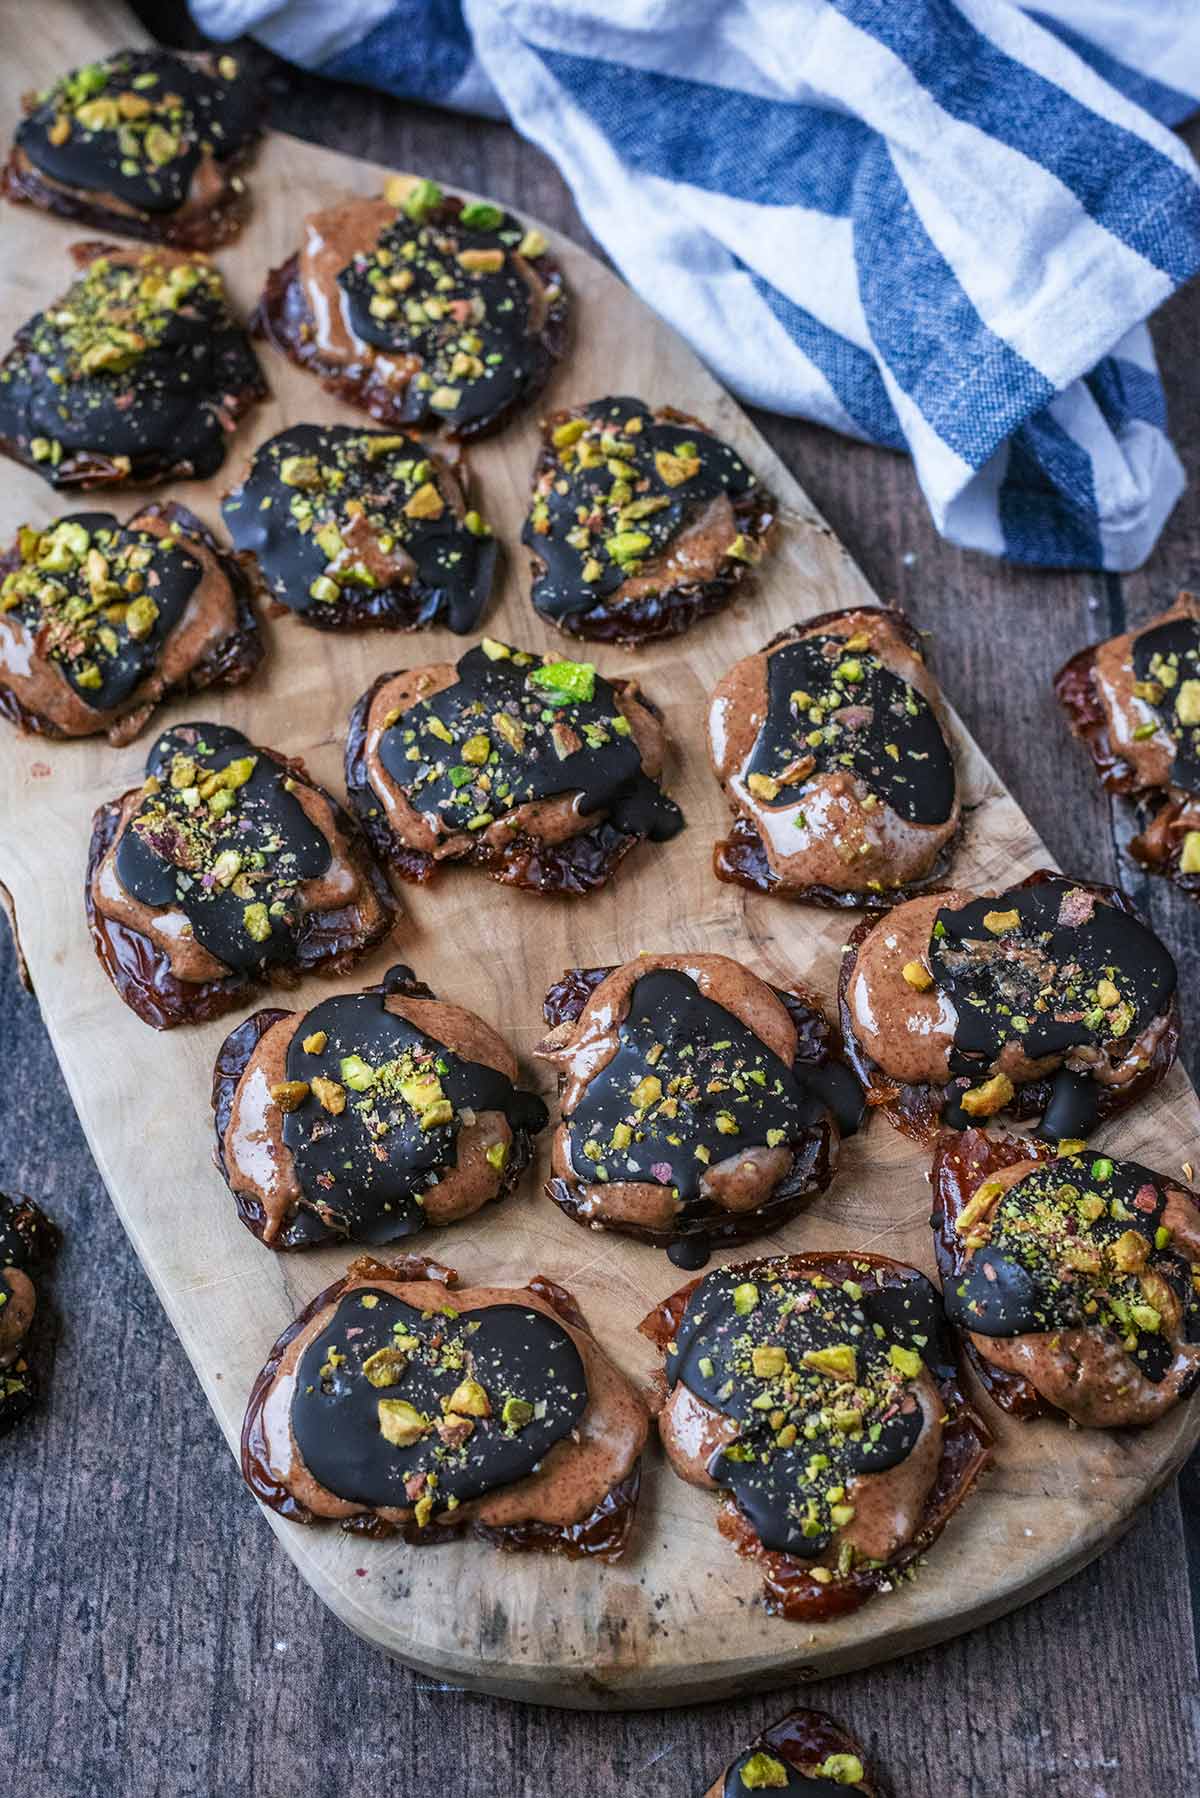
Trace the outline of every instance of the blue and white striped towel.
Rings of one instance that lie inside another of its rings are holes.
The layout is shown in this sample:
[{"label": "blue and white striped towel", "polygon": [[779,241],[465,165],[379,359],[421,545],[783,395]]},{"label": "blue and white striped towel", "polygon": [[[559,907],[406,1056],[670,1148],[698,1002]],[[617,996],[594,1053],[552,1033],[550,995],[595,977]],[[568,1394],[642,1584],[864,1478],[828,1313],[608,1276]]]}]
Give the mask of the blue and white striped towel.
[{"label": "blue and white striped towel", "polygon": [[1170,129],[1200,106],[1200,0],[1040,0],[1035,11],[1004,0],[260,0],[191,0],[197,23],[216,38],[248,31],[294,62],[405,96],[508,117],[558,163],[590,228],[634,286],[743,399],[911,454],[938,529],[954,542],[1037,565],[1131,569],[1144,561],[1184,485],[1145,319],[1200,267],[1200,170]]}]

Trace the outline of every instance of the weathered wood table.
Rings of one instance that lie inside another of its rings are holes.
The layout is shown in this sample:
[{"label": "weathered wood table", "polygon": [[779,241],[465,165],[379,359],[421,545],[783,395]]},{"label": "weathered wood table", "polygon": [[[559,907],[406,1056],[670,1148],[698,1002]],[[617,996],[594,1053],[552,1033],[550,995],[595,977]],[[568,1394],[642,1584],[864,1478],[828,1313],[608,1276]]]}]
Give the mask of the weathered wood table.
[{"label": "weathered wood table", "polygon": [[[695,1710],[603,1716],[532,1709],[465,1695],[407,1673],[343,1631],[302,1583],[248,1500],[178,1343],[116,1223],[75,1121],[37,1012],[7,948],[0,963],[7,1120],[0,1184],[41,1197],[70,1229],[55,1289],[58,1360],[49,1407],[7,1445],[0,1473],[5,1550],[0,1560],[0,1752],[25,1789],[47,1798],[98,1793],[276,1798],[432,1791],[452,1797],[546,1798],[565,1793],[693,1795],[789,1695]],[[1200,1746],[1195,1700],[1200,1589],[1200,1472],[1194,1465],[1108,1556],[1056,1593],[977,1634],[909,1661],[791,1696],[830,1706],[881,1755],[902,1798],[940,1792],[972,1798],[1121,1798],[1195,1790]],[[970,726],[1061,863],[1094,879],[1120,879],[1149,911],[1179,957],[1186,1004],[1200,969],[1200,910],[1141,880],[1119,856],[1124,820],[1111,817],[1055,714],[1044,677],[1077,645],[1147,615],[1200,576],[1200,494],[1185,497],[1149,566],[1135,577],[1029,575],[948,549],[932,532],[907,462],[764,416],[759,422],[882,594],[900,601],[935,638],[938,673]],[[568,194],[548,162],[503,127],[437,114],[307,79],[265,58],[274,124],[356,154],[432,172],[511,202],[588,241]],[[1198,305],[1186,295],[1161,315],[1156,332],[1179,444],[1193,474],[1200,466]],[[141,8],[158,31],[175,7]]]}]

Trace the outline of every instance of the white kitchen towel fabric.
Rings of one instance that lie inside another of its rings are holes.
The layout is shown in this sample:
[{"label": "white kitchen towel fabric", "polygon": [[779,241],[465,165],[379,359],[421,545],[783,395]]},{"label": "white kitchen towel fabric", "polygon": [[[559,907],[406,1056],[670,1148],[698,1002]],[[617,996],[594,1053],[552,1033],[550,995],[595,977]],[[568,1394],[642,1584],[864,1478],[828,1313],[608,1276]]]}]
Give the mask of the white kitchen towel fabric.
[{"label": "white kitchen towel fabric", "polygon": [[589,227],[626,277],[742,399],[911,454],[937,527],[952,541],[1028,564],[1129,570],[1145,560],[1184,485],[1168,433],[1163,392],[1145,319],[1200,267],[1200,170],[1171,128],[1200,107],[1199,0],[1042,0],[1035,9],[1000,0],[264,0],[191,0],[197,24],[217,39],[250,33],[298,65],[416,99],[508,118],[557,162]]}]

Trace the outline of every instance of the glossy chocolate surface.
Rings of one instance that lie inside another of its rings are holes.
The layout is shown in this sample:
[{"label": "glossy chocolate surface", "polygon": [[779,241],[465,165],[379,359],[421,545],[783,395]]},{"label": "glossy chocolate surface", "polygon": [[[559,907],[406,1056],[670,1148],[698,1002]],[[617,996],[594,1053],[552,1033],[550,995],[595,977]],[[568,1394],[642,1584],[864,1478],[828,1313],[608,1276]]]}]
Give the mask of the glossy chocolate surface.
[{"label": "glossy chocolate surface", "polygon": [[[949,1083],[907,1083],[886,1073],[857,1038],[850,996],[864,943],[884,924],[889,913],[866,917],[850,934],[839,978],[839,1008],[847,1057],[875,1108],[882,1110],[894,1127],[918,1141],[932,1142],[942,1122],[961,1132],[976,1118],[1002,1111],[1019,1120],[1040,1120],[1039,1134],[1051,1141],[1087,1136],[1097,1122],[1130,1107],[1163,1079],[1175,1061],[1179,1039],[1179,1012],[1174,996],[1175,970],[1167,951],[1118,888],[1068,881],[1059,874],[1041,869],[1007,892],[964,908],[976,929],[989,911],[1012,912],[1016,898],[1044,890],[1048,896],[1030,918],[1042,917],[1044,941],[1025,944],[1019,931],[1012,936],[1013,974],[1005,974],[1001,945],[1008,931],[988,931],[978,966],[971,943],[950,953],[960,965],[954,975],[967,999],[978,999],[968,1030],[984,1047],[969,1053],[952,1039],[948,1058],[954,1069]],[[1022,1078],[1019,1066],[1010,1083],[1015,1089],[1005,1103],[972,1115],[959,1103],[969,1086],[986,1073],[987,1042],[998,1040],[1021,1057],[1025,1033],[1011,1018],[1028,1021],[1040,998],[1039,1032],[1078,1031],[1077,1043],[1117,1063],[1123,1077],[1109,1081],[1065,1066]],[[1152,1019],[1145,1039],[1104,1035],[1128,1026],[1121,965],[1112,962],[1116,1001],[1100,1007],[1092,997],[1080,1005],[1080,970],[1093,964],[1103,942],[1120,948],[1126,934],[1145,995],[1147,969],[1162,977],[1166,990],[1161,1014]],[[1086,962],[1063,961],[1061,993],[1036,993],[1030,1013],[1030,979],[1065,905],[1064,917],[1078,917],[1079,931]],[[1101,934],[1089,939],[1084,932],[1093,912],[1106,912]],[[930,959],[936,939],[922,953]],[[1085,1006],[1094,1023],[1084,1024]],[[903,917],[902,907],[889,916]]]},{"label": "glossy chocolate surface", "polygon": [[37,641],[38,653],[57,665],[64,679],[84,704],[101,712],[121,706],[156,666],[168,636],[179,622],[202,575],[201,565],[180,539],[123,526],[109,513],[80,511],[53,521],[43,533],[24,528],[18,538],[19,564],[0,581],[0,611],[16,617]]},{"label": "glossy chocolate surface", "polygon": [[1163,1229],[1167,1182],[1142,1164],[1084,1153],[1060,1157],[1028,1173],[1002,1193],[988,1220],[987,1236],[945,1286],[945,1306],[950,1320],[979,1335],[1000,1338],[1073,1329],[1101,1329],[1122,1342],[1142,1376],[1153,1383],[1162,1382],[1175,1353],[1160,1331],[1161,1314],[1148,1300],[1143,1277],[1148,1273],[1159,1277],[1173,1290],[1183,1312],[1183,1337],[1188,1342],[1200,1341],[1200,1297],[1192,1283],[1190,1262],[1171,1247],[1169,1230]]},{"label": "glossy chocolate surface", "polygon": [[[435,1476],[437,1512],[526,1477],[578,1423],[589,1400],[584,1366],[567,1330],[543,1312],[508,1303],[459,1314],[450,1294],[440,1301],[431,1293],[430,1312],[419,1311],[384,1290],[359,1289],[345,1295],[329,1325],[310,1343],[299,1361],[291,1414],[293,1435],[307,1470],[327,1489],[357,1504],[398,1507],[411,1503],[404,1486],[419,1475]],[[412,1408],[417,1439],[406,1445],[386,1438],[388,1409],[397,1402]],[[487,1415],[462,1412],[473,1427],[457,1442],[456,1403],[487,1407]],[[483,1391],[454,1399],[468,1380]]]},{"label": "glossy chocolate surface", "polygon": [[15,141],[34,167],[65,188],[112,197],[138,213],[169,214],[181,208],[189,196],[200,160],[206,155],[219,162],[239,157],[260,130],[260,104],[252,82],[229,56],[214,62],[179,57],[161,49],[130,49],[72,71],[44,93],[18,127]]},{"label": "glossy chocolate surface", "polygon": [[[796,1147],[824,1116],[825,1107],[759,1037],[726,1008],[706,997],[687,974],[660,968],[635,981],[615,1056],[591,1080],[569,1120],[572,1165],[579,1178],[651,1181],[674,1187],[685,1205],[699,1197],[706,1167],[756,1147]],[[627,1139],[621,1148],[613,1147],[616,1132]]]},{"label": "glossy chocolate surface", "polygon": [[[288,787],[288,772],[229,726],[178,725],[159,738],[147,759],[146,773],[159,787],[144,796],[117,848],[116,870],[124,891],[148,907],[176,907],[186,914],[198,942],[229,970],[244,971],[293,960],[299,915],[293,904],[299,884],[328,870],[331,848]],[[228,808],[215,817],[207,799],[222,791],[230,793]],[[215,779],[214,794],[201,799],[200,794]]]},{"label": "glossy chocolate surface", "polygon": [[[546,1193],[576,1222],[598,1222],[664,1248],[674,1266],[694,1270],[705,1264],[714,1248],[753,1237],[784,1223],[834,1178],[840,1137],[853,1134],[861,1124],[865,1104],[854,1076],[840,1058],[838,1039],[813,994],[762,987],[762,999],[782,1003],[796,1032],[796,1052],[788,1069],[744,1021],[677,970],[655,969],[641,976],[629,990],[630,1012],[615,1031],[616,1056],[597,1069],[561,1125],[570,1180],[560,1170],[547,1184]],[[546,994],[542,1013],[554,1032],[578,1020],[593,993],[614,969],[568,969]],[[728,1209],[703,1183],[710,1165],[736,1186],[746,1173],[762,1187],[760,1203]],[[606,1215],[605,1186],[640,1187],[644,1199]],[[672,1222],[663,1224],[657,1188],[670,1188]],[[570,1046],[549,1039],[538,1053],[570,1057]]]},{"label": "glossy chocolate surface", "polygon": [[[515,1135],[544,1128],[548,1114],[540,1097],[519,1090],[498,1070],[463,1058],[385,1006],[386,992],[341,995],[324,1001],[300,1019],[287,1053],[287,1079],[310,1084],[321,1079],[341,1086],[346,1106],[338,1113],[325,1109],[314,1094],[284,1117],[283,1132],[305,1200],[338,1231],[374,1244],[396,1240],[422,1229],[425,1221],[420,1198],[458,1159],[458,1138],[465,1119],[483,1112],[501,1112]],[[327,1038],[320,1050],[305,1050],[305,1040]],[[496,1172],[503,1173],[508,1155],[502,1152]]]},{"label": "glossy chocolate surface", "polygon": [[304,249],[269,273],[256,315],[256,328],[297,364],[319,375],[329,389],[388,425],[435,429],[463,441],[496,432],[541,389],[566,346],[569,306],[562,274],[539,231],[527,230],[499,207],[442,193],[433,181],[393,177],[377,200],[347,199],[306,218]]},{"label": "glossy chocolate surface", "polygon": [[237,548],[254,554],[273,598],[316,625],[379,623],[415,628],[441,621],[460,635],[474,628],[489,596],[497,561],[498,543],[477,513],[462,514],[459,487],[446,465],[406,435],[349,426],[300,424],[274,436],[256,451],[244,480],[223,501],[223,517]]},{"label": "glossy chocolate surface", "polygon": [[[1058,877],[937,913],[929,952],[930,968],[939,987],[949,994],[957,1013],[950,1067],[955,1075],[977,1076],[1012,1041],[1031,1059],[1134,1037],[1170,1009],[1176,986],[1176,964],[1158,937],[1134,915],[1101,902],[1088,890]],[[1046,1132],[1061,1136],[1085,1135],[1094,1119],[1093,1079],[1062,1070]]]},{"label": "glossy chocolate surface", "polygon": [[[676,1335],[677,1353],[667,1359],[670,1386],[680,1381],[701,1401],[738,1424],[736,1440],[715,1452],[708,1469],[715,1482],[731,1491],[764,1547],[811,1560],[828,1550],[838,1524],[828,1495],[857,1475],[883,1472],[908,1458],[922,1431],[923,1415],[910,1386],[921,1363],[937,1375],[947,1372],[940,1307],[933,1287],[919,1275],[898,1286],[878,1289],[864,1281],[835,1286],[818,1281],[774,1278],[766,1261],[759,1278],[745,1279],[740,1271],[714,1270],[693,1291]],[[756,1349],[773,1354],[780,1370],[768,1377],[753,1370]],[[857,1416],[853,1429],[841,1430],[832,1417],[838,1399]],[[906,1374],[891,1353],[917,1356]],[[800,1425],[786,1440],[785,1425]]]},{"label": "glossy chocolate surface", "polygon": [[906,822],[929,825],[945,823],[953,809],[956,782],[952,755],[929,701],[868,651],[849,651],[844,638],[820,634],[782,645],[768,657],[768,709],[746,772],[779,784],[782,802],[793,803],[792,781],[827,772],[848,771]]},{"label": "glossy chocolate surface", "polygon": [[546,309],[562,307],[561,282],[555,277],[546,296],[538,295],[524,271],[529,265],[519,246],[535,246],[535,237],[512,215],[487,202],[455,203],[440,195],[430,207],[417,203],[420,189],[397,212],[370,252],[356,254],[337,276],[353,331],[360,339],[391,356],[419,358],[423,371],[416,393],[424,397],[422,410],[457,434],[468,435],[521,402],[545,377],[545,354],[539,339]]},{"label": "glossy chocolate surface", "polygon": [[[555,427],[544,455],[555,458],[554,479],[540,486],[521,537],[545,566],[535,577],[531,596],[536,609],[556,623],[605,604],[646,563],[665,553],[684,528],[718,495],[745,501],[760,491],[756,480],[731,447],[694,422],[656,414],[637,398],[621,397],[594,401]],[[728,556],[737,532],[724,549]]]},{"label": "glossy chocolate surface", "polygon": [[602,813],[615,830],[655,841],[667,840],[683,829],[683,814],[644,772],[639,748],[618,705],[614,688],[587,663],[539,662],[533,656],[489,641],[467,652],[457,663],[457,681],[403,712],[380,740],[380,760],[418,812],[438,814],[449,831],[476,830],[531,801],[578,792],[580,815]]},{"label": "glossy chocolate surface", "polygon": [[264,391],[259,368],[246,338],[229,310],[221,277],[211,264],[153,250],[135,251],[104,245],[77,246],[85,266],[62,298],[22,326],[0,369],[0,440],[8,453],[33,467],[55,486],[160,479],[172,474],[206,478],[220,466],[233,420]]}]

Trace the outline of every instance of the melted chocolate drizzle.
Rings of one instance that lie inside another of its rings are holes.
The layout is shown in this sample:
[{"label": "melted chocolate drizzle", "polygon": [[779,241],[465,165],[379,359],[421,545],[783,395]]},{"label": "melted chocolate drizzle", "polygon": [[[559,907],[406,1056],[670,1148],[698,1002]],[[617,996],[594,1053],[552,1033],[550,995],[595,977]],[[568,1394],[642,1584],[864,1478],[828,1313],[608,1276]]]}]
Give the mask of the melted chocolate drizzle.
[{"label": "melted chocolate drizzle", "polygon": [[[805,780],[820,774],[848,771],[904,821],[925,825],[943,824],[952,813],[956,788],[954,760],[934,711],[923,695],[869,651],[850,651],[845,637],[823,634],[787,642],[767,657],[767,712],[745,771],[781,782],[777,803],[786,808],[802,800]],[[807,770],[795,783],[782,780],[797,764]]]},{"label": "melted chocolate drizzle", "polygon": [[[762,1040],[729,1010],[706,997],[685,973],[660,968],[635,980],[614,1058],[590,1079],[568,1123],[572,1169],[583,1180],[654,1182],[671,1187],[685,1206],[699,1199],[705,1169],[755,1149],[793,1146],[821,1120],[826,1106]],[[614,1144],[614,1132],[629,1132],[624,1147]],[[654,1097],[642,1089],[648,1081]]]},{"label": "melted chocolate drizzle", "polygon": [[[27,575],[30,590],[10,611],[37,640],[38,653],[51,661],[78,698],[90,708],[103,712],[119,707],[155,669],[167,639],[180,620],[203,572],[201,565],[177,538],[165,540],[154,532],[123,526],[110,513],[82,512],[65,515],[48,526],[27,558],[0,585],[0,600],[9,590],[20,591]],[[144,594],[154,603],[155,615],[148,634],[131,637],[126,603]],[[106,579],[120,590],[97,596],[89,581],[86,558],[89,548],[102,555],[107,565]],[[132,552],[135,564],[144,561],[137,594],[124,590]],[[78,555],[66,547],[73,540]]]},{"label": "melted chocolate drizzle", "polygon": [[[295,612],[319,618],[347,594],[384,587],[411,597],[414,627],[442,620],[459,635],[475,628],[491,590],[498,552],[496,540],[485,527],[473,534],[443,494],[444,466],[411,437],[368,428],[300,424],[274,436],[256,451],[244,481],[223,501],[222,514],[237,549],[253,552],[275,599]],[[387,537],[416,564],[381,582],[378,573],[355,559],[357,518],[351,523],[347,502],[362,508],[369,538],[386,563],[391,552],[380,548],[380,537]],[[413,516],[406,510],[417,493],[432,485],[442,506],[437,516]],[[311,484],[286,483],[282,474],[299,461],[314,464]],[[311,589],[323,581],[330,590],[321,599]]]},{"label": "melted chocolate drizzle", "polygon": [[[0,369],[0,435],[18,456],[56,486],[100,475],[88,458],[129,458],[128,480],[153,479],[175,471],[205,478],[217,470],[225,454],[227,418],[264,391],[260,371],[247,339],[230,312],[220,276],[209,263],[188,262],[176,277],[175,299],[157,304],[143,296],[143,283],[154,281],[170,291],[173,267],[155,251],[108,253],[103,245],[60,300],[22,325]],[[107,364],[95,360],[97,353],[112,356]]]},{"label": "melted chocolate drizzle", "polygon": [[58,1251],[59,1231],[32,1201],[0,1194],[0,1269],[13,1267],[29,1273],[38,1272]]},{"label": "melted chocolate drizzle", "polygon": [[[61,1240],[58,1229],[33,1201],[0,1194],[0,1317],[9,1299],[9,1286],[2,1276],[5,1269],[18,1269],[30,1276],[40,1274],[58,1252]],[[4,1436],[36,1404],[39,1384],[36,1372],[26,1357],[26,1337],[18,1346],[14,1358],[6,1363],[0,1362],[0,1437]]]},{"label": "melted chocolate drizzle", "polygon": [[[947,1352],[944,1321],[935,1289],[919,1274],[892,1288],[878,1288],[874,1271],[865,1263],[860,1281],[839,1286],[809,1277],[780,1279],[768,1261],[751,1268],[714,1270],[695,1287],[675,1337],[676,1353],[667,1357],[669,1386],[681,1382],[707,1406],[738,1423],[737,1439],[714,1452],[707,1469],[717,1483],[731,1491],[765,1547],[810,1560],[827,1551],[839,1526],[829,1495],[854,1475],[884,1472],[909,1457],[921,1433],[924,1413],[911,1394],[911,1377],[891,1363],[891,1348],[917,1352],[935,1378],[945,1378],[953,1363]],[[845,1376],[806,1365],[805,1356],[815,1352],[853,1349],[854,1373]],[[788,1359],[784,1372],[768,1376],[752,1371],[755,1349],[782,1349]],[[842,1431],[833,1417],[838,1408],[859,1413],[858,1425]]]},{"label": "melted chocolate drizzle", "polygon": [[[644,401],[623,397],[596,400],[573,414],[591,427],[611,429],[619,455],[598,455],[594,466],[582,466],[578,459],[578,441],[561,449],[552,480],[538,491],[521,539],[546,565],[533,584],[531,596],[535,609],[552,620],[587,611],[615,593],[635,568],[613,555],[604,547],[624,531],[648,538],[639,561],[660,557],[710,500],[725,492],[731,499],[750,494],[758,483],[731,447],[696,423],[657,420]],[[662,501],[660,507],[627,524],[619,524],[610,498],[615,480],[631,486],[631,503]],[[695,471],[675,485],[664,478],[656,462],[656,453],[677,458],[681,445],[694,448]],[[580,541],[580,521],[598,513],[605,516],[605,529]],[[598,570],[593,580],[583,580],[583,568],[594,561]],[[629,419],[641,419],[640,431],[628,432]],[[625,473],[614,475],[617,461]]]},{"label": "melted chocolate drizzle", "polygon": [[[299,883],[324,875],[331,863],[331,847],[288,788],[289,770],[232,728],[208,724],[176,725],[157,740],[147,760],[146,773],[160,782],[159,792],[145,796],[118,843],[115,869],[121,885],[132,898],[150,907],[182,909],[201,945],[230,970],[247,971],[294,960],[299,911],[292,901]],[[192,817],[206,813],[204,800],[192,805],[183,796],[231,765],[251,756],[258,757],[247,781],[236,788],[233,807],[207,829],[200,853],[192,854],[186,831]],[[213,864],[230,850],[241,856],[241,872],[253,876],[247,889],[212,877]],[[171,786],[172,764],[177,756],[196,763],[196,781],[179,790]],[[265,911],[268,934],[255,939],[247,925],[247,907],[257,903]],[[165,806],[166,820],[140,831],[137,819],[152,816]]]},{"label": "melted chocolate drizzle", "polygon": [[[380,1245],[420,1231],[425,1221],[420,1197],[456,1164],[464,1111],[503,1113],[513,1133],[541,1130],[548,1120],[546,1107],[538,1096],[516,1089],[504,1075],[489,1066],[465,1060],[436,1039],[386,1008],[386,994],[365,993],[331,997],[299,1020],[287,1051],[287,1080],[344,1082],[343,1058],[355,1056],[375,1073],[376,1079],[362,1091],[345,1088],[346,1107],[339,1115],[323,1110],[315,1095],[284,1116],[283,1133],[306,1202],[335,1228],[362,1241]],[[400,1079],[432,1079],[454,1108],[451,1120],[432,1128],[422,1128],[420,1112],[404,1099],[396,1082]],[[304,1051],[304,1039],[324,1033],[326,1045],[316,1054]],[[395,1079],[381,1073],[394,1067]]]},{"label": "melted chocolate drizzle", "polygon": [[[1138,919],[1059,877],[937,912],[928,960],[938,986],[950,995],[958,1015],[949,1063],[953,1074],[978,1077],[1010,1041],[1032,1059],[1082,1047],[1131,1041],[1171,1007],[1177,976],[1174,961],[1157,936]],[[1095,1117],[1096,1083],[1089,1075],[1061,1070],[1041,1129],[1049,1136],[1085,1136]],[[985,919],[1016,913],[1016,927],[989,929]],[[961,1108],[952,1100],[945,1121],[963,1127]],[[1100,982],[1116,988],[1117,1002],[1103,1005],[1108,990]]]},{"label": "melted chocolate drizzle", "polygon": [[[218,162],[237,157],[260,131],[260,108],[253,81],[238,72],[229,80],[214,66],[186,60],[159,49],[122,50],[104,60],[73,71],[48,90],[17,128],[16,143],[33,164],[52,180],[74,190],[110,195],[139,212],[164,215],[178,210],[189,197],[193,176],[206,149]],[[135,109],[148,108],[135,117],[125,116],[118,101],[129,96]],[[65,141],[55,142],[65,120],[70,126]]]},{"label": "melted chocolate drizzle", "polygon": [[[527,235],[517,218],[488,203],[462,203],[451,196],[416,220],[401,208],[368,254],[358,254],[337,276],[355,336],[394,357],[419,356],[427,379],[424,387],[413,386],[422,417],[467,434],[520,402],[545,375],[545,354],[534,315],[534,290],[524,271],[530,266],[516,251]],[[539,313],[562,302],[556,273],[548,295],[536,301]],[[390,283],[407,278],[407,286],[398,291]],[[500,268],[486,266],[500,256]]]},{"label": "melted chocolate drizzle", "polygon": [[[1158,715],[1161,727],[1171,739],[1174,749],[1170,784],[1190,793],[1200,793],[1200,619],[1187,616],[1161,624],[1138,636],[1133,647],[1133,668],[1139,682],[1155,682],[1162,696],[1156,701],[1149,701]],[[1187,684],[1187,698],[1195,702],[1195,722],[1183,724],[1176,709]],[[1161,677],[1164,672],[1173,677],[1169,685]]]},{"label": "melted chocolate drizzle", "polygon": [[[644,772],[637,743],[620,710],[614,688],[588,664],[553,662],[543,666],[527,653],[492,644],[492,656],[481,646],[468,651],[457,663],[458,681],[406,710],[379,740],[380,763],[419,812],[437,815],[450,833],[473,827],[474,819],[492,820],[531,801],[578,792],[580,816],[602,813],[617,830],[655,841],[669,840],[684,827],[681,811]],[[464,746],[487,758],[473,764],[464,760]],[[490,779],[486,788],[478,784],[480,774]]]},{"label": "melted chocolate drizzle", "polygon": [[[376,1507],[408,1507],[415,1501],[405,1489],[424,1476],[420,1489],[433,1499],[435,1513],[445,1514],[448,1499],[464,1503],[526,1477],[579,1422],[589,1402],[585,1370],[577,1348],[563,1325],[538,1310],[508,1303],[459,1312],[451,1295],[439,1304],[431,1292],[429,1311],[420,1311],[386,1291],[358,1288],[343,1296],[331,1321],[299,1358],[291,1410],[292,1431],[305,1467],[326,1489],[351,1502]],[[454,1416],[443,1404],[469,1379],[483,1388],[492,1415],[477,1419],[460,1447],[442,1440],[435,1425]],[[428,1430],[409,1447],[388,1442],[381,1430],[380,1401],[402,1401],[428,1420]],[[379,1351],[396,1351],[403,1357],[377,1375],[385,1382],[377,1385],[363,1368]],[[521,1426],[503,1421],[507,1400],[523,1406]]]},{"label": "melted chocolate drizzle", "polygon": [[1169,1235],[1157,1246],[1166,1200],[1166,1182],[1145,1165],[1084,1154],[1061,1157],[1030,1172],[1002,1193],[989,1220],[988,1241],[972,1253],[959,1277],[945,1282],[944,1300],[948,1316],[963,1329],[998,1338],[1082,1328],[1101,1328],[1118,1340],[1133,1339],[1127,1350],[1146,1379],[1159,1384],[1172,1365],[1174,1351],[1159,1331],[1158,1313],[1151,1319],[1135,1267],[1122,1271],[1114,1254],[1115,1245],[1131,1232],[1146,1241],[1144,1267],[1163,1277],[1182,1304],[1185,1341],[1200,1341],[1200,1305],[1187,1260],[1171,1250]]}]

